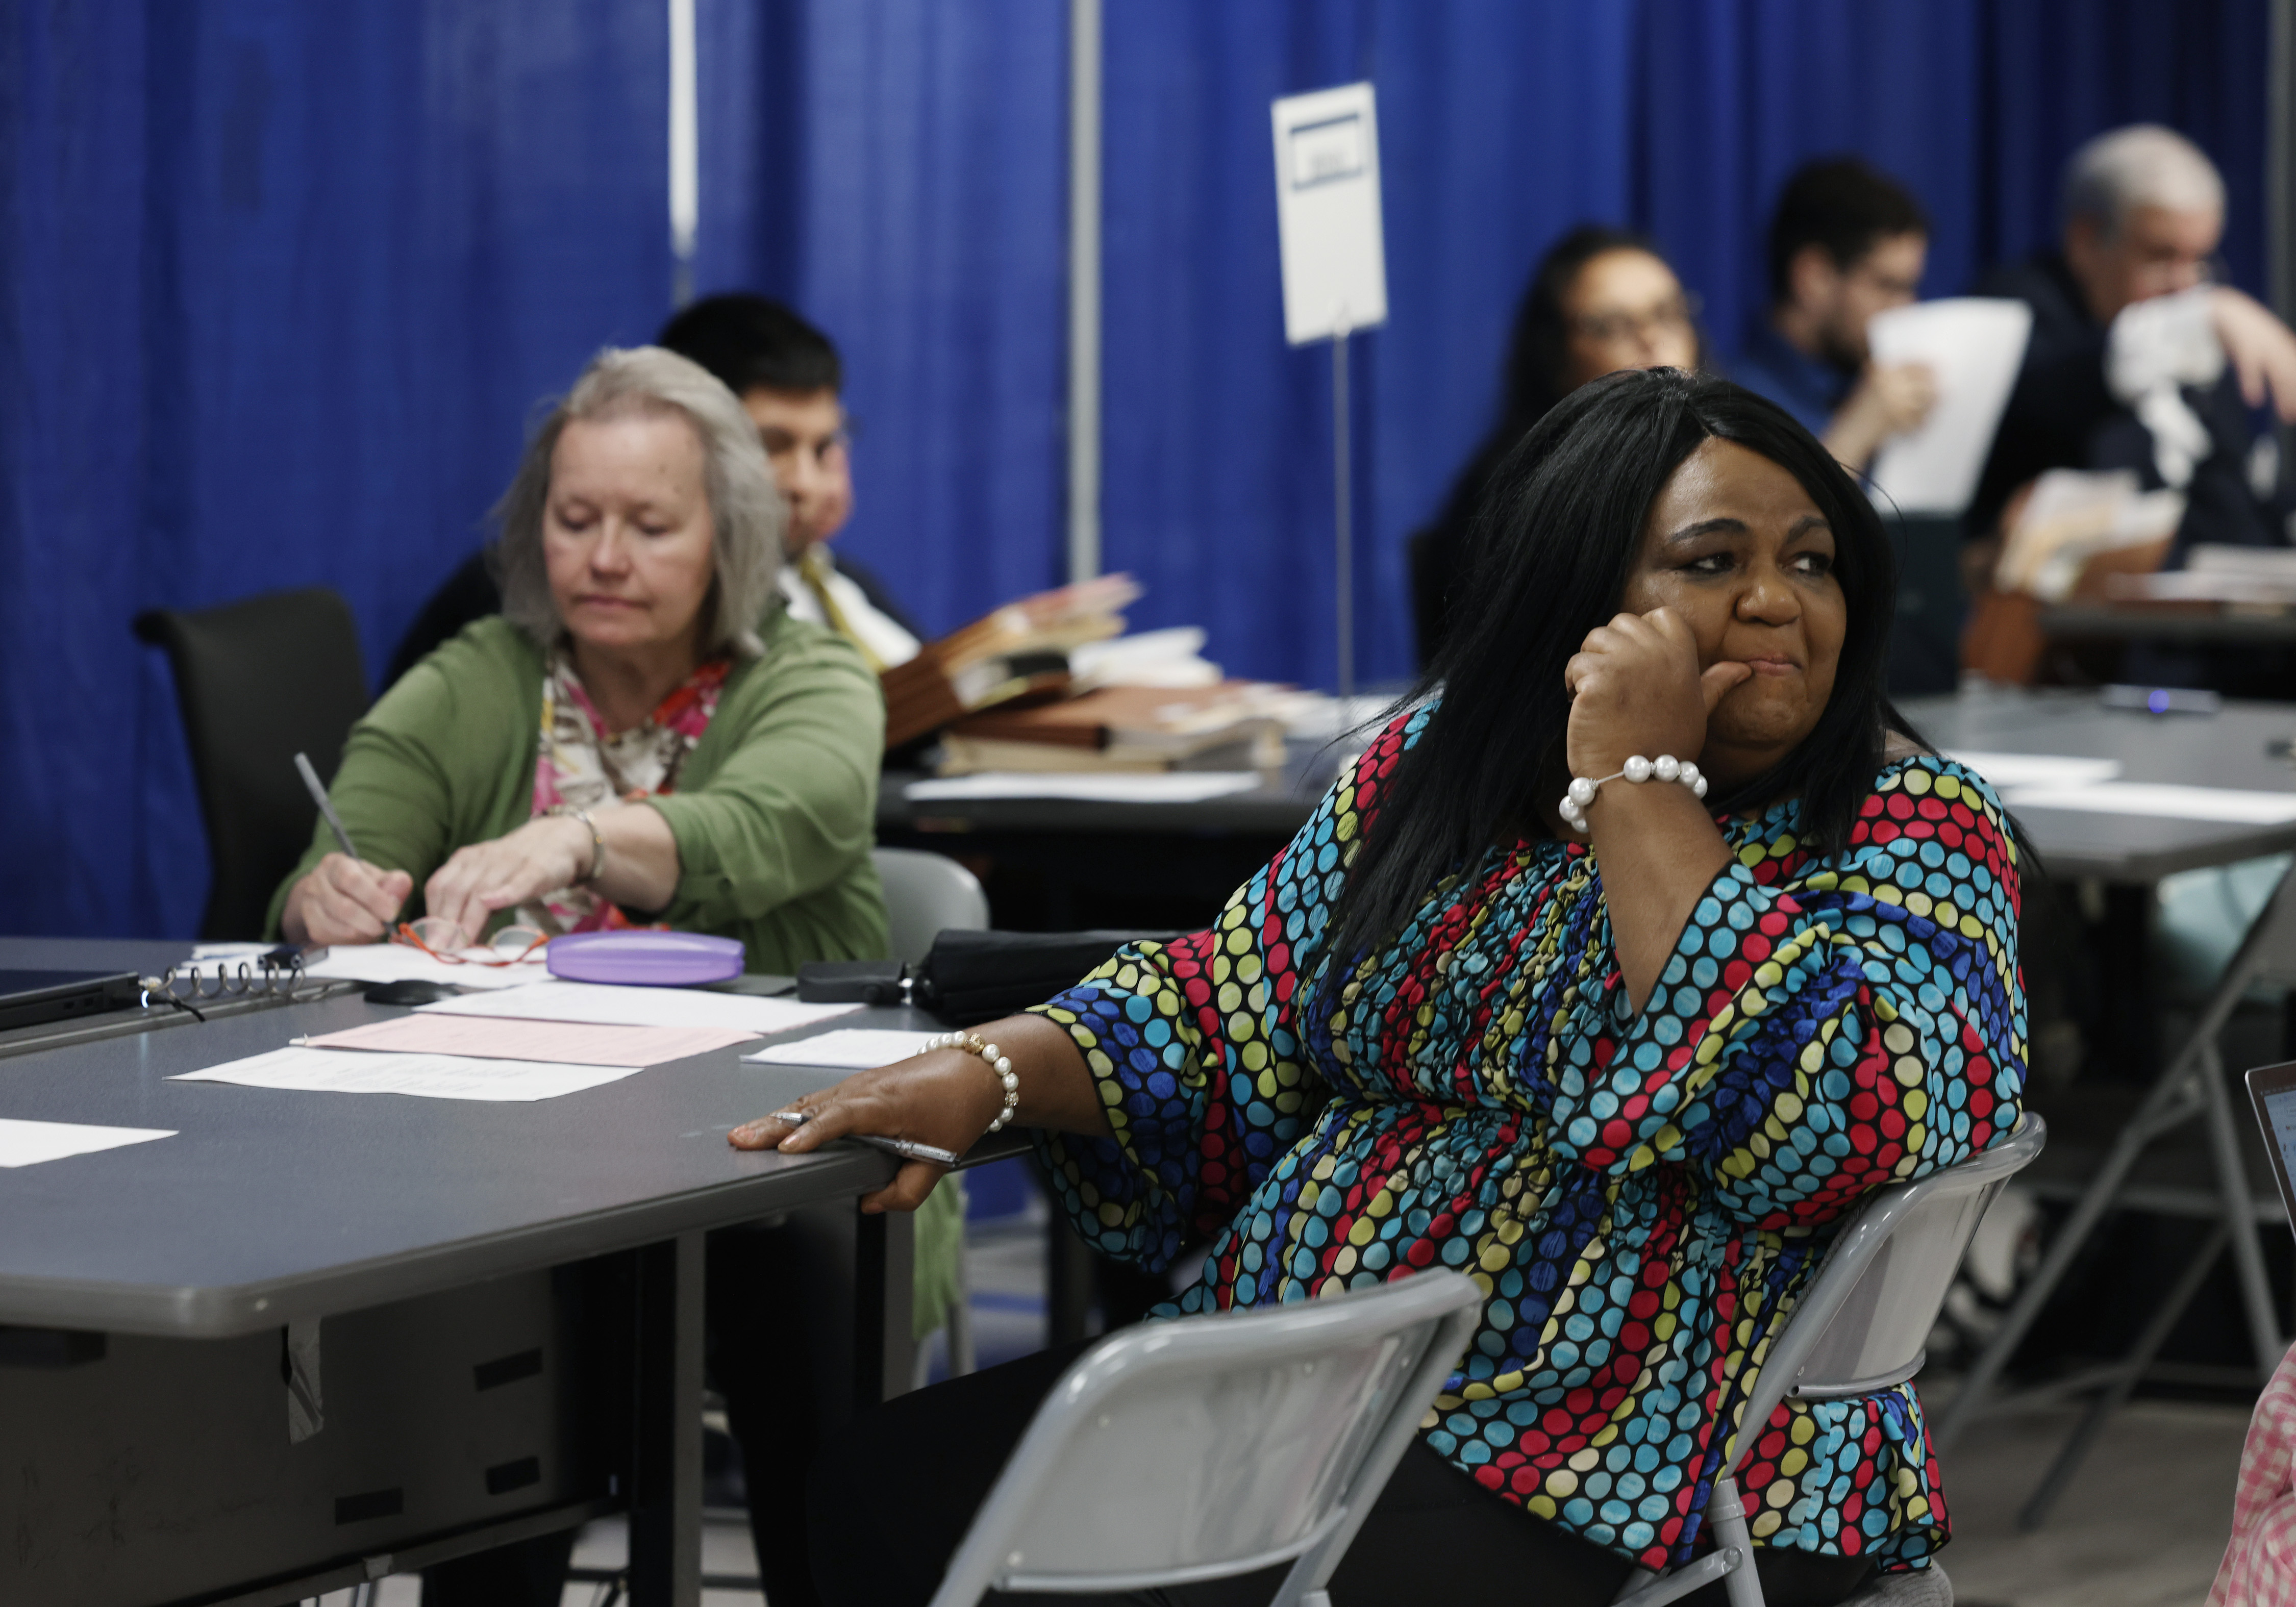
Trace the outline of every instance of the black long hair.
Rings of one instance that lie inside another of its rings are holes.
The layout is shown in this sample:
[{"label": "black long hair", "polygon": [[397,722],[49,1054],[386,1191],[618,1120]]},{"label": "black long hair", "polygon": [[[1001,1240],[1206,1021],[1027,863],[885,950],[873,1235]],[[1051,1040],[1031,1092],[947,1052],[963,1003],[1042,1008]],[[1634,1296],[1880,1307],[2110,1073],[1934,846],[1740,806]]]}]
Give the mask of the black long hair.
[{"label": "black long hair", "polygon": [[1836,538],[1833,570],[1847,603],[1846,631],[1830,699],[1813,731],[1775,767],[1709,802],[1718,811],[1741,811],[1792,793],[1802,799],[1798,837],[1821,854],[1841,846],[1881,766],[1890,728],[1912,734],[1884,694],[1885,656],[1895,594],[1894,562],[1883,524],[1853,480],[1806,429],[1771,401],[1724,381],[1665,369],[1615,373],[1561,399],[1500,462],[1469,536],[1465,583],[1449,637],[1413,695],[1441,698],[1384,791],[1376,819],[1349,869],[1327,952],[1346,970],[1400,928],[1434,886],[1493,845],[1537,829],[1542,786],[1561,784],[1569,710],[1563,668],[1587,633],[1617,613],[1653,502],[1679,465],[1707,439],[1731,440],[1784,467],[1811,496]]}]

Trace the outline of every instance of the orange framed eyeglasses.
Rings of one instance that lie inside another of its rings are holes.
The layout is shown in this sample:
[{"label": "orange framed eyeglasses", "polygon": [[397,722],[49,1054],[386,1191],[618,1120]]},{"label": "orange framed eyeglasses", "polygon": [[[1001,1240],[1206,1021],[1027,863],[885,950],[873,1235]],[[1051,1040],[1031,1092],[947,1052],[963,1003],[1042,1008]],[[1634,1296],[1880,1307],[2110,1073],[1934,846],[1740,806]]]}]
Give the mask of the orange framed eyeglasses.
[{"label": "orange framed eyeglasses", "polygon": [[528,959],[548,943],[551,935],[531,926],[514,923],[498,930],[485,946],[489,954],[476,956],[463,951],[470,947],[459,924],[444,916],[428,916],[398,924],[394,940],[414,947],[443,963],[496,967],[513,965]]}]

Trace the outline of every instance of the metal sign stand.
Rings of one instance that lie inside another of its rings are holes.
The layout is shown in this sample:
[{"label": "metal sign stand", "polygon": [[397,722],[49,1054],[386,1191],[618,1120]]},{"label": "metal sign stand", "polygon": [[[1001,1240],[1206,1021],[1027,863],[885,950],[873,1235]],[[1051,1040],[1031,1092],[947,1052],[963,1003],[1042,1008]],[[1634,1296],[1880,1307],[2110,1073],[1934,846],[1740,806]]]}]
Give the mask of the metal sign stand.
[{"label": "metal sign stand", "polygon": [[1352,697],[1354,692],[1355,660],[1353,627],[1351,454],[1349,362],[1351,329],[1348,309],[1342,305],[1338,310],[1331,341],[1333,407],[1332,424],[1335,501],[1334,524],[1337,689],[1342,701]]}]

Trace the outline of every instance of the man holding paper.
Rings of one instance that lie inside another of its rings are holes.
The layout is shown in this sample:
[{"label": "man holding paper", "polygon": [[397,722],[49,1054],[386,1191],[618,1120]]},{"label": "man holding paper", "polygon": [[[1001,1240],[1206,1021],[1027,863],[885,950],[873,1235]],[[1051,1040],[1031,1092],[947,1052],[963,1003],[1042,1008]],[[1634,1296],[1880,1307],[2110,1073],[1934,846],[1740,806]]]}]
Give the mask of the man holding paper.
[{"label": "man holding paper", "polygon": [[2284,496],[2276,456],[2252,450],[2248,410],[2271,400],[2282,422],[2296,422],[2296,335],[2249,295],[2210,281],[2225,221],[2225,185],[2212,161],[2188,139],[2163,127],[2139,124],[2099,135],[2075,152],[2065,176],[2060,247],[1991,273],[1977,293],[2022,299],[2034,313],[2030,342],[1969,517],[1972,534],[1991,534],[2014,496],[2050,468],[2136,471],[2144,489],[2174,488],[2187,499],[2173,552],[2203,542],[2259,546],[2283,543]]},{"label": "man holding paper", "polygon": [[1821,439],[1835,458],[1855,471],[1865,468],[1885,439],[1920,426],[1936,399],[1935,380],[1928,366],[1918,363],[1878,364],[1873,359],[1866,327],[1875,315],[1915,301],[1926,260],[1929,221],[1918,201],[1897,182],[1856,157],[1808,162],[1791,176],[1780,195],[1767,237],[1770,308],[1751,326],[1729,377],[1779,404]]}]

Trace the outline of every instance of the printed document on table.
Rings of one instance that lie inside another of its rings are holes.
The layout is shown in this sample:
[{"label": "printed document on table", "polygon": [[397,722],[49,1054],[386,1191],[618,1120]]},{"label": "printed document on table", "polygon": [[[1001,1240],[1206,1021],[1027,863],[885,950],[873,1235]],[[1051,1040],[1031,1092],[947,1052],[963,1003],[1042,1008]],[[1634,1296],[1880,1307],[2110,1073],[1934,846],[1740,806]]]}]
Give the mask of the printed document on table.
[{"label": "printed document on table", "polygon": [[768,1035],[788,1031],[860,1009],[859,1004],[812,1004],[791,1000],[685,988],[605,985],[552,980],[509,992],[461,996],[418,1007],[418,1013],[512,1018],[531,1021],[655,1027],[718,1028]]},{"label": "printed document on table", "polygon": [[2028,786],[2072,787],[2109,781],[2118,778],[2123,767],[2117,759],[1956,750],[1946,752],[1943,757],[1975,771],[1999,792]]},{"label": "printed document on table", "polygon": [[639,1068],[535,1062],[433,1054],[388,1054],[304,1047],[290,1047],[169,1078],[293,1091],[402,1095],[490,1102],[534,1102],[582,1091],[634,1075]]},{"label": "printed document on table", "polygon": [[1259,773],[1209,771],[1095,775],[984,772],[960,777],[907,783],[905,796],[911,802],[951,801],[1004,799],[1055,799],[1117,803],[1191,803],[1252,790],[1262,783]]},{"label": "printed document on table", "polygon": [[886,1065],[922,1053],[931,1034],[892,1029],[843,1029],[794,1042],[772,1045],[742,1057],[745,1063],[780,1064],[860,1070]]},{"label": "printed document on table", "polygon": [[2276,792],[2162,783],[2106,782],[2087,786],[2041,786],[2010,789],[2004,800],[2014,809],[2045,808],[2202,820],[2249,824],[2275,824],[2296,821],[2296,792]]},{"label": "printed document on table", "polygon": [[548,980],[549,972],[540,957],[507,965],[448,963],[409,945],[382,943],[332,947],[323,958],[306,966],[306,976],[383,984],[401,980],[424,980],[489,990],[514,988]]},{"label": "printed document on table", "polygon": [[639,1068],[676,1061],[751,1040],[757,1034],[739,1029],[610,1025],[419,1013],[397,1017],[298,1041],[308,1047],[397,1053],[443,1054],[549,1062]]},{"label": "printed document on table", "polygon": [[144,1128],[8,1119],[0,1119],[0,1168],[17,1168],[176,1136],[176,1130]]},{"label": "printed document on table", "polygon": [[279,945],[262,942],[234,942],[202,943],[195,945],[191,956],[193,962],[204,963],[251,961],[275,949]]},{"label": "printed document on table", "polygon": [[2032,313],[2023,301],[1990,298],[1952,298],[1918,303],[1877,314],[1868,324],[1868,343],[1876,366],[1919,363],[1931,367],[1936,381],[1936,402],[1921,427],[1884,442],[1872,465],[1875,503],[1910,512],[1961,513],[1972,499],[2030,340]]}]

